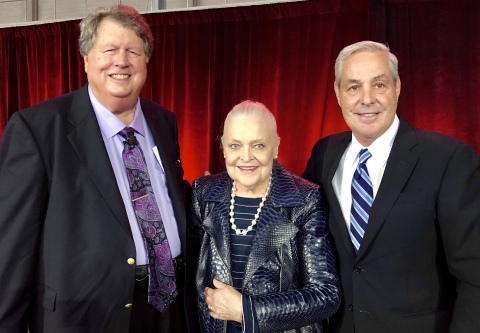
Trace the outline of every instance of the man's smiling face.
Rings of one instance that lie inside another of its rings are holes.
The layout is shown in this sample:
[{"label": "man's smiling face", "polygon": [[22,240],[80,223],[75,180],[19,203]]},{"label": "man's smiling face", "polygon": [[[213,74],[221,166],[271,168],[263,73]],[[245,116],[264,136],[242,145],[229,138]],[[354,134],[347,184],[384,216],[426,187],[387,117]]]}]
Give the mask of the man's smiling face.
[{"label": "man's smiling face", "polygon": [[385,53],[379,52],[360,51],[351,55],[344,63],[339,85],[335,85],[335,92],[345,120],[352,131],[354,136],[362,145],[366,147],[388,130],[394,120],[396,112],[398,99],[400,92],[400,79],[398,78],[395,84],[389,68],[388,57]]},{"label": "man's smiling face", "polygon": [[113,112],[121,112],[132,109],[133,105],[135,104],[146,79],[147,71],[146,65],[148,61],[144,51],[144,47],[142,39],[136,35],[134,31],[127,29],[110,19],[104,19],[100,24],[98,28],[95,44],[87,56],[84,56],[85,68],[90,86],[93,93],[100,103]]}]

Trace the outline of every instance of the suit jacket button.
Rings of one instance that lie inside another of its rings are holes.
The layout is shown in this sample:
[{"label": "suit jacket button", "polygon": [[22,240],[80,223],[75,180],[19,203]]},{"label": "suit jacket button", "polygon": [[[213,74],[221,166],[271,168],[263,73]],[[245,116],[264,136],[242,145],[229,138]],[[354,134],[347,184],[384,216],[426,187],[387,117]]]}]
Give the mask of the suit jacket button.
[{"label": "suit jacket button", "polygon": [[351,304],[348,305],[348,310],[351,312],[353,312],[353,305]]},{"label": "suit jacket button", "polygon": [[132,304],[131,303],[127,303],[126,305],[125,303],[125,308],[131,308],[132,306]]},{"label": "suit jacket button", "polygon": [[135,259],[132,258],[128,258],[127,261],[128,264],[131,265],[135,264]]},{"label": "suit jacket button", "polygon": [[356,273],[361,273],[362,269],[358,266],[354,266],[353,271]]}]

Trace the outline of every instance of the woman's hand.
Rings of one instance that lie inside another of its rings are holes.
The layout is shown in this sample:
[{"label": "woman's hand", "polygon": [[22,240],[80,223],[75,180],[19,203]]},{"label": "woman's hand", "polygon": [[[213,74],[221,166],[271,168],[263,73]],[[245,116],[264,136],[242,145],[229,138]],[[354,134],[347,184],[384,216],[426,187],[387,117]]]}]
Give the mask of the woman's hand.
[{"label": "woman's hand", "polygon": [[213,278],[213,283],[216,289],[205,288],[204,294],[206,299],[206,302],[210,310],[210,315],[214,318],[220,320],[226,320],[235,321],[241,323],[242,321],[242,294],[238,292],[235,288]]}]

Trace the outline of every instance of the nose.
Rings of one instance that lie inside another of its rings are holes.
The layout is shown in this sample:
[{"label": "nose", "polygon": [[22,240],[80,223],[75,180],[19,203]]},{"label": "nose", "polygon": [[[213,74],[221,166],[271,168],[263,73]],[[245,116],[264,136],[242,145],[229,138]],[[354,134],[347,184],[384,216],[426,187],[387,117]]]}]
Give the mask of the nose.
[{"label": "nose", "polygon": [[373,104],[375,99],[373,90],[372,89],[368,87],[368,88],[363,89],[361,100],[362,104],[366,105]]},{"label": "nose", "polygon": [[247,145],[243,148],[242,152],[241,157],[242,160],[247,161],[251,160],[251,151],[249,146]]},{"label": "nose", "polygon": [[124,67],[128,66],[128,56],[126,51],[124,50],[119,50],[115,55],[115,59],[114,59],[116,67],[117,66]]}]

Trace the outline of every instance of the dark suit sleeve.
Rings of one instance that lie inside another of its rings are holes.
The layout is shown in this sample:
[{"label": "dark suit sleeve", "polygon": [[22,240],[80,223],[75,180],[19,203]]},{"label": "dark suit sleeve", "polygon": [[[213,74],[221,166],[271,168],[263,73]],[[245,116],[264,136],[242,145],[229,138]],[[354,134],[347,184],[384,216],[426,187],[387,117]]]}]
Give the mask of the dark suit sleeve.
[{"label": "dark suit sleeve", "polygon": [[204,210],[203,191],[199,189],[199,185],[198,180],[195,180],[192,185],[190,197],[190,204],[188,224],[189,224],[189,251],[190,251],[193,264],[192,267],[193,276],[196,276],[197,270],[197,266],[199,262],[199,256],[201,249],[201,245],[204,235],[204,231],[202,227]]},{"label": "dark suit sleeve", "polygon": [[0,152],[0,252],[2,256],[0,263],[0,284],[1,288],[0,311],[0,332],[27,332],[27,313],[32,297],[32,289],[39,251],[39,246],[48,192],[44,164],[38,146],[28,126],[23,120],[21,115],[17,113],[11,118],[4,132]]},{"label": "dark suit sleeve", "polygon": [[449,269],[457,280],[457,297],[450,329],[450,333],[459,333],[480,332],[480,172],[479,159],[471,147],[462,144],[453,154],[447,167],[441,185],[438,198],[437,214]]},{"label": "dark suit sleeve", "polygon": [[198,192],[197,181],[194,181],[190,190],[189,201],[190,206],[189,211],[189,218],[187,219],[189,232],[189,240],[188,238],[190,255],[192,264],[190,266],[190,273],[188,282],[192,292],[192,300],[191,313],[188,315],[196,319],[194,325],[192,323],[193,332],[200,332],[199,311],[199,307],[205,308],[206,306],[204,302],[197,298],[203,295],[199,290],[196,290],[196,279],[198,267],[201,242],[203,234],[203,230],[201,226],[202,222],[202,204],[199,197],[202,195]]},{"label": "dark suit sleeve", "polygon": [[319,178],[315,176],[315,168],[316,170],[315,164],[315,160],[317,155],[316,153],[316,149],[317,145],[315,145],[312,150],[312,152],[310,157],[307,163],[306,168],[302,175],[302,179],[303,178],[318,184],[320,183],[320,179],[316,179]]}]

